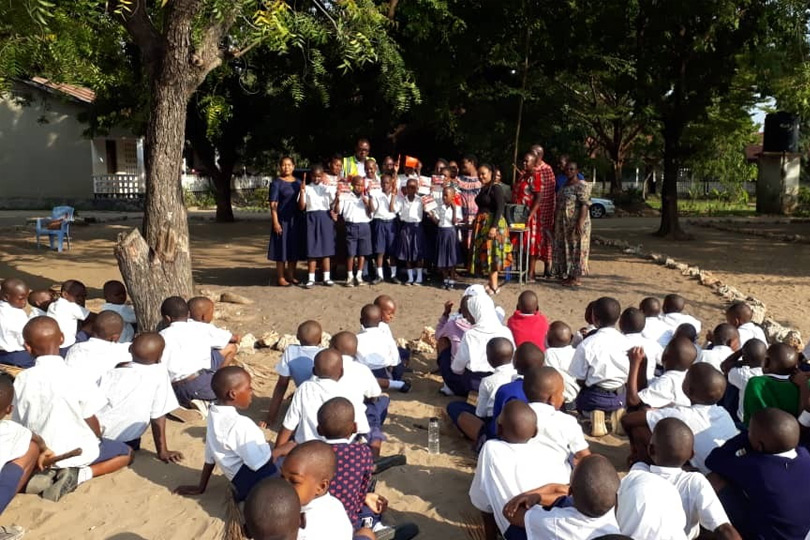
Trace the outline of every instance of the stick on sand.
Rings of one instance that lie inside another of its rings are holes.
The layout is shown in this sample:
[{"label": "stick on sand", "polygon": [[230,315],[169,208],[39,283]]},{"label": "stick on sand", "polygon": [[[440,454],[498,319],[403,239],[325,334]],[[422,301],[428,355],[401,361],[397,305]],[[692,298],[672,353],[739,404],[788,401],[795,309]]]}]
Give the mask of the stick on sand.
[{"label": "stick on sand", "polygon": [[84,451],[80,448],[76,448],[68,452],[58,455],[53,456],[49,458],[44,461],[44,466],[45,468],[49,467],[58,462],[63,460],[81,455]]}]

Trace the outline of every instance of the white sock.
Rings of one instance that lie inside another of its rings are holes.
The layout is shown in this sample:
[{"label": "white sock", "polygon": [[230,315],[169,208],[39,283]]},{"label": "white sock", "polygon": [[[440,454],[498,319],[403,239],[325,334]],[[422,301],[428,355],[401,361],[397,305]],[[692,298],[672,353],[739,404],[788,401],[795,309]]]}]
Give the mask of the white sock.
[{"label": "white sock", "polygon": [[377,267],[377,275],[379,279],[383,279],[384,275],[384,270],[382,266],[378,266],[380,267]]},{"label": "white sock", "polygon": [[323,273],[324,281],[330,281],[331,279],[331,272],[329,271],[324,271]]},{"label": "white sock", "polygon": [[416,281],[420,283],[422,282],[423,276],[422,278],[423,271],[424,270],[420,267],[416,269],[417,276]]},{"label": "white sock", "polygon": [[93,474],[91,469],[88,465],[84,467],[79,468],[78,473],[77,484],[81,484],[93,478]]},{"label": "white sock", "polygon": [[352,281],[355,279],[353,271],[349,271],[347,281]]},{"label": "white sock", "polygon": [[308,273],[308,281],[310,282],[314,282],[315,280],[315,273]]},{"label": "white sock", "polygon": [[390,266],[391,278],[396,278],[397,274],[397,270],[396,266]]},{"label": "white sock", "polygon": [[407,271],[408,278],[408,282],[413,282],[414,280],[414,273],[412,268],[408,268]]},{"label": "white sock", "polygon": [[389,388],[392,389],[397,390],[401,389],[404,385],[404,381],[390,380],[389,381]]}]

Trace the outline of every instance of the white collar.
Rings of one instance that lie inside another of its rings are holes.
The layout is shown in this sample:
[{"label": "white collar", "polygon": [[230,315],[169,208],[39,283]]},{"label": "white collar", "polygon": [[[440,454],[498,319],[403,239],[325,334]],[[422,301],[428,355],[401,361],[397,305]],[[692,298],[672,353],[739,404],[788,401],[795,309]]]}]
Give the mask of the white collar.
[{"label": "white collar", "polygon": [[514,371],[514,367],[512,363],[508,363],[497,367],[494,370],[494,372],[499,373],[511,371]]},{"label": "white collar", "polygon": [[668,476],[676,474],[683,472],[683,470],[679,467],[667,467],[655,465],[649,465],[649,472],[663,475]]},{"label": "white collar", "polygon": [[345,444],[349,444],[353,443],[357,435],[358,434],[352,434],[349,438],[333,439],[325,439],[325,443],[332,445]]},{"label": "white collar", "polygon": [[773,454],[773,455],[789,459],[794,459],[798,457],[798,454],[795,448],[781,453]]},{"label": "white collar", "polygon": [[239,414],[235,407],[231,406],[214,403],[212,403],[210,407],[210,412],[216,412],[221,414],[230,415],[237,415]]},{"label": "white collar", "polygon": [[50,366],[60,365],[65,366],[64,360],[61,356],[57,355],[45,355],[35,358],[35,365],[38,366],[42,365],[47,367]]},{"label": "white collar", "polygon": [[529,405],[533,408],[540,408],[542,412],[549,413],[556,412],[556,410],[552,405],[544,403],[536,402],[530,402]]},{"label": "white collar", "polygon": [[783,375],[772,373],[767,373],[764,375],[766,375],[774,379],[781,380],[789,380],[790,376],[791,375]]}]

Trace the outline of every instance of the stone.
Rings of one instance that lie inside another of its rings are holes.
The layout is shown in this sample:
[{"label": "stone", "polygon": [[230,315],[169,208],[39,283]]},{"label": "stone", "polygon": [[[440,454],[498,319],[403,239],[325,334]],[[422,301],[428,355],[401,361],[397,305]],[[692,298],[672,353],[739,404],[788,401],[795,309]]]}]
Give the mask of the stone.
[{"label": "stone", "polygon": [[268,331],[263,334],[256,343],[257,346],[263,348],[273,348],[278,342],[280,337],[278,333],[274,331]]},{"label": "stone", "polygon": [[254,303],[253,300],[241,295],[235,293],[227,292],[220,295],[220,301],[222,302],[236,304],[249,305]]},{"label": "stone", "polygon": [[330,342],[332,338],[332,335],[327,332],[322,332],[322,338],[320,343],[320,347],[323,348],[327,348],[330,346]]},{"label": "stone", "polygon": [[667,257],[664,262],[664,265],[668,268],[676,268],[677,263],[674,259]]},{"label": "stone", "polygon": [[200,296],[205,297],[209,299],[213,302],[219,302],[221,294],[217,292],[210,289],[200,289],[198,292]]},{"label": "stone", "polygon": [[254,335],[250,333],[248,333],[242,336],[238,346],[238,351],[241,353],[251,354],[255,354],[255,346],[257,341]]},{"label": "stone", "polygon": [[282,352],[285,351],[288,346],[294,344],[298,346],[299,342],[296,336],[288,334],[284,334],[286,335],[281,336],[277,343],[275,344],[274,349]]}]

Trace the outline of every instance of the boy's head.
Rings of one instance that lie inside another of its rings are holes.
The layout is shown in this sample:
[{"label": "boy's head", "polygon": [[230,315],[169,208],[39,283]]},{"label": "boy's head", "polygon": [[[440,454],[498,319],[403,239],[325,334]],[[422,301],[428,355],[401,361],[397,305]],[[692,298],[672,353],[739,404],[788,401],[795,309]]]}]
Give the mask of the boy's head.
[{"label": "boy's head", "polygon": [[637,334],[643,332],[646,322],[646,318],[643,312],[639,309],[633,307],[629,307],[622,312],[619,322],[620,331],[624,334]]},{"label": "boy's head", "polygon": [[742,358],[746,365],[753,367],[763,367],[765,364],[768,349],[767,345],[758,339],[750,339],[742,346]]},{"label": "boy's head", "polygon": [[518,311],[524,314],[531,315],[537,313],[539,310],[539,304],[537,296],[533,291],[528,290],[522,292],[518,298],[517,307]]},{"label": "boy's head", "polygon": [[418,189],[418,181],[414,178],[409,178],[406,183],[405,189],[405,193],[408,198],[413,199],[417,195]]},{"label": "boy's head", "polygon": [[305,526],[305,520],[298,494],[291,484],[281,478],[265,478],[253,488],[245,502],[244,513],[248,536],[254,540],[297,540],[299,529]]},{"label": "boy's head", "polygon": [[314,361],[313,374],[322,379],[329,379],[337,381],[343,376],[343,363],[341,353],[334,349],[330,348],[322,350],[316,354]]},{"label": "boy's head", "polygon": [[688,340],[694,344],[696,342],[698,337],[696,328],[691,324],[687,323],[683,323],[678,326],[673,334],[673,339],[684,338]]},{"label": "boy's head", "polygon": [[30,292],[28,296],[28,303],[33,307],[35,307],[43,311],[47,311],[48,307],[54,300],[52,292],[46,289],[36,290]]},{"label": "boy's head", "polygon": [[550,326],[547,335],[547,341],[549,348],[557,348],[569,346],[571,344],[573,337],[572,331],[569,325],[561,321],[554,321]]},{"label": "boy's head", "polygon": [[512,359],[514,352],[514,346],[508,339],[501,337],[497,337],[489,340],[486,346],[486,354],[489,365],[495,368],[512,363]]},{"label": "boy's head", "polygon": [[164,300],[161,306],[161,315],[167,322],[184,321],[188,319],[189,313],[189,308],[187,303],[181,296],[173,296]]},{"label": "boy's head", "polygon": [[378,306],[382,313],[382,321],[389,324],[394,320],[397,307],[392,297],[388,295],[380,295],[374,299],[374,304]]},{"label": "boy's head", "polygon": [[601,297],[594,302],[593,307],[593,320],[592,324],[598,328],[613,327],[619,319],[621,314],[621,308],[620,303],[616,299],[609,297]]},{"label": "boy's head", "polygon": [[450,206],[454,203],[456,191],[452,186],[447,186],[442,189],[442,203],[446,206]]},{"label": "boy's head", "polygon": [[362,195],[365,190],[365,180],[362,176],[356,175],[351,178],[351,182],[352,190],[356,195]]},{"label": "boy's head", "polygon": [[62,283],[60,294],[62,298],[75,303],[81,306],[84,306],[87,298],[87,290],[84,284],[77,280],[68,280]]},{"label": "boy's head", "polygon": [[595,324],[594,313],[593,313],[595,302],[593,301],[587,304],[584,315],[585,320],[588,324],[593,325]]},{"label": "boy's head", "polygon": [[665,371],[686,371],[694,363],[697,358],[697,350],[693,343],[685,338],[680,337],[672,340],[670,342],[664,350],[662,357],[662,364]]},{"label": "boy's head", "polygon": [[537,435],[537,419],[536,414],[527,403],[517,399],[513,399],[505,404],[497,420],[498,424],[497,427],[498,437],[506,442],[514,444],[521,444],[526,443]]},{"label": "boy's head", "polygon": [[619,486],[620,482],[615,468],[606,457],[598,454],[592,454],[582,459],[576,466],[572,474],[570,485],[570,491],[574,501],[574,507],[583,515],[594,518],[602,516],[611,510],[616,505]]},{"label": "boy's head", "polygon": [[524,375],[531,369],[543,367],[544,363],[544,353],[536,344],[526,341],[517,347],[514,356],[514,362],[515,368],[519,374]]},{"label": "boy's head", "polygon": [[304,346],[316,346],[320,345],[322,338],[322,330],[321,326],[317,321],[311,320],[307,320],[299,325],[297,331],[297,338],[300,344]]},{"label": "boy's head", "polygon": [[738,350],[740,346],[739,333],[736,327],[727,323],[722,323],[714,328],[712,336],[712,343],[715,345],[721,345],[730,347],[734,351]]},{"label": "boy's head", "polygon": [[686,303],[685,299],[681,296],[677,294],[670,294],[665,296],[663,304],[663,310],[664,314],[674,313],[678,313],[682,312],[684,308]]},{"label": "boy's head", "polygon": [[657,423],[650,439],[648,453],[654,464],[663,467],[673,467],[680,468],[694,456],[694,435],[690,428],[681,420],[677,418],[671,417],[662,420]]},{"label": "boy's head", "polygon": [[134,362],[147,365],[160,363],[165,346],[165,341],[159,333],[149,332],[140,334],[134,338],[128,350],[132,356]]},{"label": "boy's head", "polygon": [[354,333],[347,331],[341,331],[333,336],[330,341],[330,347],[338,351],[342,355],[353,357],[355,357],[357,353],[357,338]]},{"label": "boy's head", "polygon": [[8,303],[13,307],[20,309],[24,309],[29,293],[28,286],[22,280],[15,278],[9,278],[4,280],[0,286],[0,300]]},{"label": "boy's head", "polygon": [[690,400],[692,404],[713,405],[719,402],[723,397],[726,387],[726,380],[722,373],[710,364],[704,362],[700,362],[692,365],[688,370],[682,386],[684,393]]},{"label": "boy's head", "polygon": [[38,316],[28,321],[23,330],[23,336],[25,348],[33,357],[52,355],[58,355],[63,341],[63,335],[55,319],[47,316]]},{"label": "boy's head", "polygon": [[115,311],[106,310],[99,313],[95,318],[92,324],[92,336],[103,341],[117,342],[123,332],[124,324],[123,318]]},{"label": "boy's head", "polygon": [[327,493],[330,484],[336,470],[337,458],[331,446],[322,441],[313,440],[305,442],[295,447],[287,456],[282,465],[281,476],[292,485],[298,495],[302,506],[309,504],[312,500]]},{"label": "boy's head", "polygon": [[317,185],[321,183],[324,175],[324,168],[322,164],[317,163],[310,166],[309,177],[312,183]]},{"label": "boy's head", "polygon": [[744,302],[740,301],[735,301],[726,309],[726,319],[728,323],[736,327],[738,327],[751,321],[753,317],[753,312],[750,306]]},{"label": "boy's head", "polygon": [[211,387],[217,398],[218,404],[233,406],[239,409],[246,409],[251,405],[253,390],[251,384],[251,378],[248,372],[243,368],[236,366],[229,366],[218,369],[215,373],[211,381]]},{"label": "boy's head", "polygon": [[382,311],[376,304],[366,304],[361,310],[360,324],[365,328],[374,328],[378,327],[380,322],[382,322]]},{"label": "boy's head", "polygon": [[645,317],[658,317],[661,312],[661,305],[660,301],[656,298],[652,297],[647,297],[642,300],[639,305],[639,309],[644,313]]},{"label": "boy's head", "polygon": [[391,175],[386,173],[381,176],[381,187],[383,192],[387,194],[391,193],[393,189],[394,183],[393,177]]},{"label": "boy's head", "polygon": [[751,418],[749,424],[748,439],[753,449],[758,452],[769,454],[777,454],[793,450],[798,446],[800,437],[800,427],[798,421],[790,414],[780,409],[774,408],[765,408],[754,413]]},{"label": "boy's head", "polygon": [[115,280],[111,280],[104,283],[103,288],[103,294],[106,302],[111,304],[122,305],[126,302],[127,294],[125,286],[122,282]]},{"label": "boy's head", "polygon": [[0,420],[11,413],[13,408],[12,404],[14,396],[13,378],[5,372],[0,372]]},{"label": "boy's head", "polygon": [[779,375],[789,375],[796,371],[798,364],[798,353],[794,348],[782,343],[777,343],[768,347],[763,372]]},{"label": "boy's head", "polygon": [[564,389],[564,382],[560,373],[554,368],[547,366],[531,369],[524,375],[523,386],[524,393],[530,403],[544,403],[552,406],[557,410],[563,405],[564,401],[563,393]]},{"label": "boy's head", "polygon": [[317,416],[318,425],[316,431],[327,440],[346,439],[357,433],[357,426],[355,422],[355,414],[354,407],[350,401],[343,397],[335,397],[325,402],[318,411]]},{"label": "boy's head", "polygon": [[211,323],[214,317],[214,312],[215,306],[213,301],[206,297],[199,296],[190,299],[188,302],[188,308],[191,319],[198,322],[207,323]]}]

